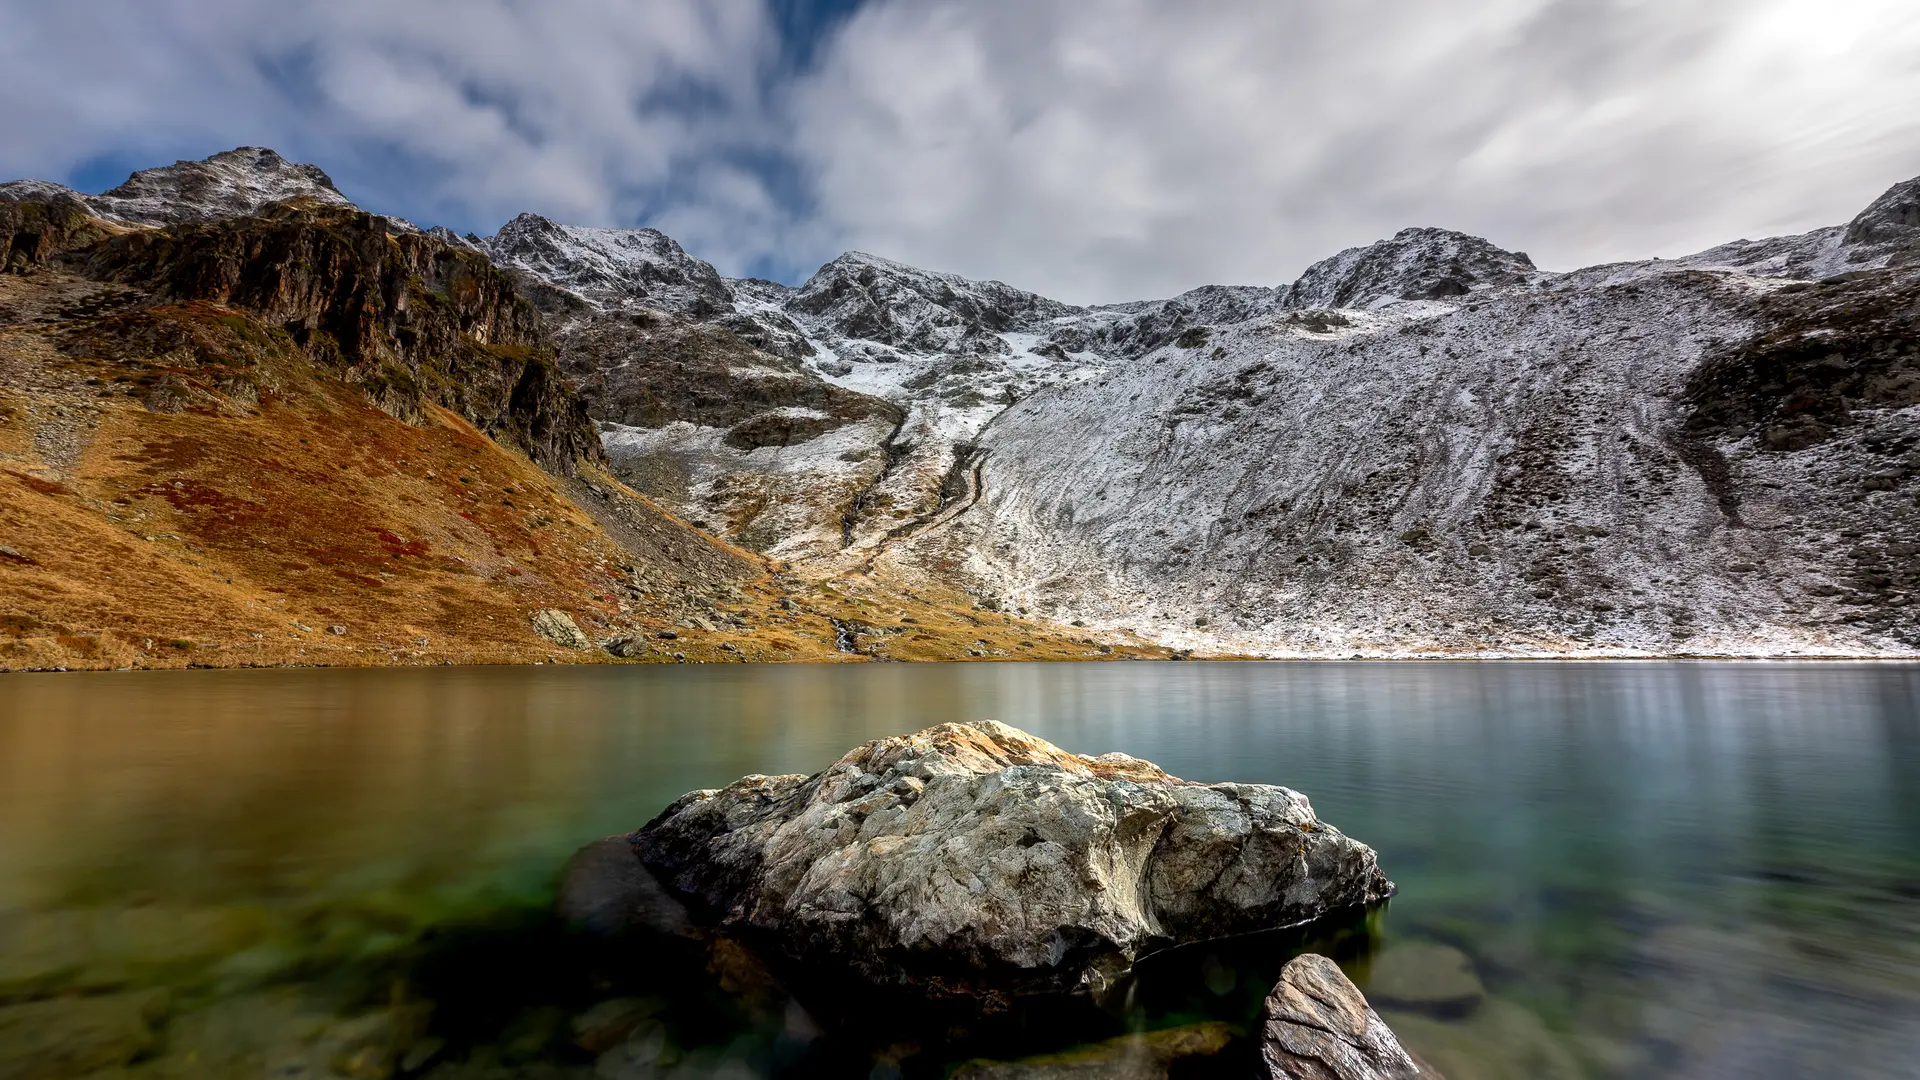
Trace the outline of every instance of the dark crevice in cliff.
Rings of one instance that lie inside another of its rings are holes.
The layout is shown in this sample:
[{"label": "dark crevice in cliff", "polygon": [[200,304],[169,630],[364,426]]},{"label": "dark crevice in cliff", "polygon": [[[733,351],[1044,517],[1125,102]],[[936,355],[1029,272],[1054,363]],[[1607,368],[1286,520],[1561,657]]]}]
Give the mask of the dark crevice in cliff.
[{"label": "dark crevice in cliff", "polygon": [[904,414],[880,444],[886,459],[881,470],[872,481],[857,492],[842,519],[842,547],[852,547],[856,527],[862,515],[871,507],[875,495],[895,471],[900,463],[911,454],[914,445],[897,441],[905,423]]}]

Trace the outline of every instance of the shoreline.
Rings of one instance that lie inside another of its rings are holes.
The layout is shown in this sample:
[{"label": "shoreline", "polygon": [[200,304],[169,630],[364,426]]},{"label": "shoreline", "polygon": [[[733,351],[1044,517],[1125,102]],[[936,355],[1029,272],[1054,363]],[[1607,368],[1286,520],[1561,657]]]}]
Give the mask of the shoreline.
[{"label": "shoreline", "polygon": [[782,660],[697,660],[594,658],[522,661],[451,661],[297,664],[268,663],[149,665],[114,667],[0,667],[0,676],[35,674],[85,674],[178,671],[270,671],[471,669],[550,666],[582,667],[743,666],[766,667],[900,663],[922,666],[957,664],[1103,664],[1156,660],[1165,662],[1292,665],[1323,664],[1495,663],[1506,664],[1604,663],[1609,664],[1920,664],[1920,654],[1792,654],[1550,655],[1528,654],[1465,655],[1284,656],[1272,657],[1226,656],[1108,656],[1077,658],[976,657],[903,660],[852,654],[843,659],[801,658]]}]

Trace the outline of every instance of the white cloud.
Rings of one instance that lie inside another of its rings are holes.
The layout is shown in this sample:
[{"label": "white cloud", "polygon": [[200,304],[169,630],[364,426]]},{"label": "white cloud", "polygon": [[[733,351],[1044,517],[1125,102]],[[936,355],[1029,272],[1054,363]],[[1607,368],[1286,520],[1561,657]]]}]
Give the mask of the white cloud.
[{"label": "white cloud", "polygon": [[1314,259],[1417,223],[1476,231],[1554,267],[1690,251],[1745,234],[1804,229],[1845,219],[1891,183],[1920,171],[1920,6],[1883,0],[1488,0],[1472,4],[1361,0],[1324,4],[1214,1],[1172,5],[1144,0],[882,0],[859,13],[794,100],[798,147],[817,177],[822,230],[877,253],[1086,301],[1162,295],[1205,282],[1283,283]]},{"label": "white cloud", "polygon": [[4,175],[62,176],[77,163],[107,152],[119,157],[191,146],[208,153],[243,142],[261,143],[322,165],[361,202],[423,219],[500,219],[529,208],[577,220],[608,221],[670,183],[676,169],[776,138],[764,115],[763,78],[777,41],[761,0],[405,0],[308,0],[271,4],[250,0],[78,0],[59,4],[11,3],[0,59],[0,81],[12,122],[0,156]]},{"label": "white cloud", "polygon": [[1739,236],[1791,231],[1844,220],[1890,183],[1920,172],[1920,7],[1909,0],[1191,0],[871,0],[820,47],[814,70],[786,71],[768,0],[74,0],[1,0],[0,98],[9,104],[0,175],[57,178],[100,156],[148,165],[254,142],[324,166],[363,205],[423,220],[485,227],[528,209],[587,224],[656,224],[730,273],[763,263],[803,270],[850,247],[1088,302],[1165,295],[1202,283],[1284,283],[1312,260],[1418,223],[1475,231],[1552,267],[1689,251]]}]

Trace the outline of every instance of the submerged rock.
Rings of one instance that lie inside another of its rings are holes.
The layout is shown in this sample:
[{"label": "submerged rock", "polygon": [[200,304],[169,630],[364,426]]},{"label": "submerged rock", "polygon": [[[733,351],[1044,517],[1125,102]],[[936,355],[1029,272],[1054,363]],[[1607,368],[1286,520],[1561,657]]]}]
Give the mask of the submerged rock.
[{"label": "submerged rock", "polygon": [[81,997],[68,997],[0,1007],[0,1076],[13,1080],[34,1080],[81,1075],[123,1064],[153,1047],[156,1037],[152,1025],[166,1013],[169,1002],[164,990]]},{"label": "submerged rock", "polygon": [[1269,1080],[1442,1080],[1438,1073],[1409,1055],[1359,991],[1330,958],[1307,953],[1288,962],[1265,1004],[1260,1054]]},{"label": "submerged rock", "polygon": [[878,986],[906,985],[932,997],[1102,991],[1143,955],[1172,945],[1298,924],[1342,908],[1381,901],[1393,891],[1371,849],[1319,821],[1304,796],[1280,786],[1188,783],[1127,754],[1081,757],[997,722],[979,721],[869,742],[815,776],[748,776],[723,789],[691,792],[630,838],[635,853],[663,884],[707,908],[725,927],[755,936],[812,973],[834,972]]},{"label": "submerged rock", "polygon": [[1235,1032],[1226,1024],[1216,1021],[1120,1037],[1067,1052],[1011,1062],[978,1061],[966,1064],[953,1074],[952,1080],[1167,1080],[1172,1063],[1185,1059],[1217,1055],[1230,1044]]},{"label": "submerged rock", "polygon": [[1463,1016],[1472,1011],[1485,998],[1485,990],[1468,957],[1458,949],[1437,943],[1416,941],[1389,947],[1374,961],[1368,985],[1371,996],[1385,1007],[1396,1007],[1431,1013],[1440,1017]]}]

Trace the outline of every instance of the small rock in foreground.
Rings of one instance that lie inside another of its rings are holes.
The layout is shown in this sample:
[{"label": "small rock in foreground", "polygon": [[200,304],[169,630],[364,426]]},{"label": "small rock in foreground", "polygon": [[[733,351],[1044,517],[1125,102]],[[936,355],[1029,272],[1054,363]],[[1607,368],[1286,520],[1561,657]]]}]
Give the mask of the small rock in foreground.
[{"label": "small rock in foreground", "polygon": [[994,721],[946,725],[864,744],[818,775],[749,776],[725,788],[688,793],[631,838],[634,851],[664,885],[699,902],[729,928],[750,933],[811,971],[834,970],[880,986],[907,986],[931,997],[1103,991],[1145,954],[1179,944],[1299,924],[1343,908],[1379,902],[1393,891],[1372,850],[1318,820],[1304,795],[1273,785],[1189,783],[1124,753],[1084,758]]},{"label": "small rock in foreground", "polygon": [[1303,954],[1287,964],[1264,1006],[1261,1055],[1268,1080],[1444,1080],[1438,1073],[1409,1055],[1362,995],[1332,960],[1316,954]]}]

